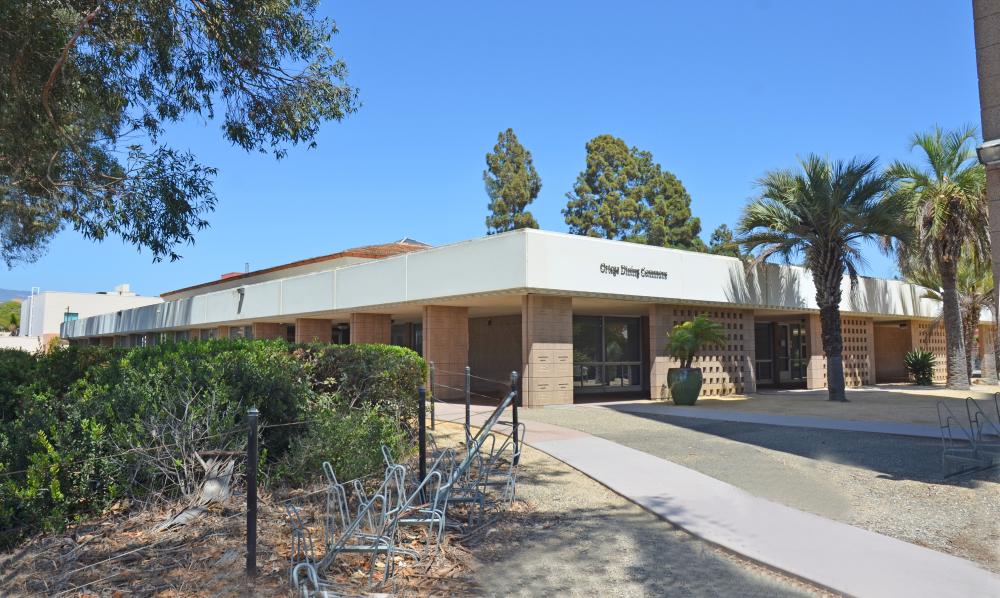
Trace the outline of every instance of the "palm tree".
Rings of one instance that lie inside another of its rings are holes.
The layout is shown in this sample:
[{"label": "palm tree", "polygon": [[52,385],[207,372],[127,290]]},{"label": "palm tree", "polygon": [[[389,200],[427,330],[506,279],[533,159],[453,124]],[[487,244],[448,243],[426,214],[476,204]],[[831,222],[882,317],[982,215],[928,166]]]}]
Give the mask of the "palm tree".
[{"label": "palm tree", "polygon": [[802,172],[783,170],[768,172],[758,183],[762,194],[746,206],[738,225],[741,241],[748,251],[757,251],[750,263],[759,264],[774,256],[782,257],[786,263],[796,254],[804,259],[804,264],[812,273],[816,291],[816,301],[820,310],[822,344],[827,360],[827,376],[830,401],[845,401],[840,308],[842,281],[845,271],[850,277],[852,284],[856,284],[859,267],[865,263],[860,248],[862,242],[877,242],[884,251],[890,251],[893,241],[904,241],[910,233],[902,218],[904,203],[889,193],[892,182],[877,169],[877,160],[861,161],[857,159],[833,162],[812,155],[800,162]]},{"label": "palm tree", "polygon": [[[982,311],[986,309],[995,314],[994,290],[991,264],[989,260],[977,255],[973,250],[963,252],[957,267],[957,288],[961,317],[961,326],[964,346],[967,376],[972,377],[972,352]],[[935,272],[926,270],[918,264],[903,265],[903,275],[908,281],[928,288],[922,296],[942,302],[941,279]],[[942,318],[938,318],[932,326],[940,325]]]},{"label": "palm tree", "polygon": [[986,256],[988,242],[984,168],[976,161],[974,147],[977,132],[972,127],[951,131],[937,127],[931,131],[914,135],[911,148],[921,148],[926,160],[926,168],[900,162],[894,163],[886,173],[897,182],[895,197],[907,204],[906,214],[913,231],[914,243],[899,245],[901,260],[919,263],[927,270],[936,272],[941,282],[942,313],[946,339],[947,387],[957,389],[969,389],[970,381],[966,366],[965,344],[963,340],[961,310],[957,285],[959,261],[964,248]]}]

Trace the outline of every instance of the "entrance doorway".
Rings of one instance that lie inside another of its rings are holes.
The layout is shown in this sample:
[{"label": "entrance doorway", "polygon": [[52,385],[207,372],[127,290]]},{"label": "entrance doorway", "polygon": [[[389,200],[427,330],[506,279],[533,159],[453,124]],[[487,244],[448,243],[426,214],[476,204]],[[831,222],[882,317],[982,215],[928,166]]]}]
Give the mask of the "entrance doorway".
[{"label": "entrance doorway", "polygon": [[637,317],[613,316],[573,316],[573,372],[575,393],[597,393],[638,391],[642,390],[642,332],[641,319]]},{"label": "entrance doorway", "polygon": [[755,322],[755,367],[757,386],[801,386],[805,384],[808,356],[808,342],[807,329],[804,323],[788,321]]}]

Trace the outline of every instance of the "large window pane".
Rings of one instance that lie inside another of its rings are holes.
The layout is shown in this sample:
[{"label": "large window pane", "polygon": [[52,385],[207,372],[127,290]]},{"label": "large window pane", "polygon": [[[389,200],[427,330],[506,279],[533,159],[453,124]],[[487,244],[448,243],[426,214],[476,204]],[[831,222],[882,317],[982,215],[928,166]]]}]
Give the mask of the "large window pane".
[{"label": "large window pane", "polygon": [[602,347],[602,318],[590,316],[574,316],[573,322],[574,363],[604,362]]},{"label": "large window pane", "polygon": [[605,349],[607,362],[622,362],[639,361],[640,357],[639,350],[639,321],[634,318],[627,318],[607,317],[605,321]]}]

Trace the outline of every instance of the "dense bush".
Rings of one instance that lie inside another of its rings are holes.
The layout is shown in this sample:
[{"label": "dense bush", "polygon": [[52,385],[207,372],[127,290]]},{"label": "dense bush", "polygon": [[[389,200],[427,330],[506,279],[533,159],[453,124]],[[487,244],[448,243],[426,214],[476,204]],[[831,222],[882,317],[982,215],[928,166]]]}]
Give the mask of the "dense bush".
[{"label": "dense bush", "polygon": [[426,365],[412,350],[386,346],[293,346],[280,341],[220,341],[176,343],[130,349],[91,347],[60,348],[38,356],[16,351],[0,351],[0,545],[9,544],[28,531],[59,528],[78,518],[100,512],[119,498],[145,496],[166,487],[178,492],[190,489],[191,479],[174,475],[145,456],[157,447],[169,447],[182,437],[220,438],[217,448],[230,448],[245,439],[245,434],[223,433],[239,428],[248,407],[255,406],[261,411],[262,452],[275,467],[272,481],[303,480],[325,459],[332,460],[339,475],[349,478],[371,471],[380,461],[379,445],[388,444],[401,453],[408,448],[416,406],[416,389],[424,379]]},{"label": "dense bush", "polygon": [[936,361],[936,357],[932,352],[921,349],[915,349],[908,352],[904,357],[904,364],[908,372],[913,378],[917,385],[931,385],[933,382],[933,371]]}]

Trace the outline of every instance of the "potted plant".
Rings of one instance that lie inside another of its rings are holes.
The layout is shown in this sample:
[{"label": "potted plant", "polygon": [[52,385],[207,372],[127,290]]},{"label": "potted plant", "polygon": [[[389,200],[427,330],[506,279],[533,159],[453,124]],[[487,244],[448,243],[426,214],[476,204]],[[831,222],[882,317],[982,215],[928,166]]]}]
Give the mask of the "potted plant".
[{"label": "potted plant", "polygon": [[912,377],[917,385],[929,386],[933,384],[933,370],[936,363],[936,357],[932,352],[918,348],[910,351],[905,354],[904,361],[905,368]]},{"label": "potted plant", "polygon": [[702,369],[691,367],[695,354],[707,346],[723,345],[727,339],[721,325],[710,320],[706,315],[702,314],[689,321],[674,326],[668,338],[666,350],[669,355],[680,361],[680,368],[669,368],[667,379],[671,398],[676,405],[694,405],[700,393],[703,382]]}]

